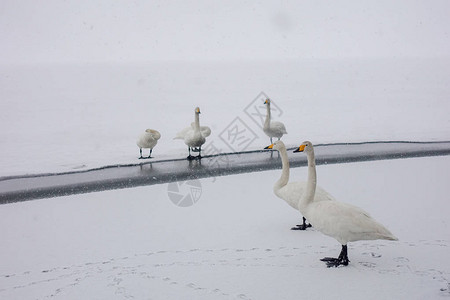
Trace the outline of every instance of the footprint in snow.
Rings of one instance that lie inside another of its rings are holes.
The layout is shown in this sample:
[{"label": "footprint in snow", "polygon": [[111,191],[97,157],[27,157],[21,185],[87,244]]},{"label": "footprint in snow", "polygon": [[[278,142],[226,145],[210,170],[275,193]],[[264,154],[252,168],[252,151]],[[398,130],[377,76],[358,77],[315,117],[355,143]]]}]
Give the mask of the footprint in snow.
[{"label": "footprint in snow", "polygon": [[382,257],[382,255],[377,253],[371,252],[365,252],[361,254],[366,255],[368,255],[374,258],[378,258]]},{"label": "footprint in snow", "polygon": [[402,263],[408,263],[409,261],[409,259],[404,257],[397,257],[393,259],[395,262]]},{"label": "footprint in snow", "polygon": [[365,267],[371,268],[375,268],[377,265],[375,263],[367,262],[359,262],[359,264]]}]

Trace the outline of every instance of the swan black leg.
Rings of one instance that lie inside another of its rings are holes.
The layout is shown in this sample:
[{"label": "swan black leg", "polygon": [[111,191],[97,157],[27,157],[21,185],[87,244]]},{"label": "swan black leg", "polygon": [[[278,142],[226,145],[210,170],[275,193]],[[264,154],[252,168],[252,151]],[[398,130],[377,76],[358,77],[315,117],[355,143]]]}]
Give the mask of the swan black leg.
[{"label": "swan black leg", "polygon": [[187,158],[188,160],[192,160],[193,158],[193,156],[191,154],[191,147],[188,147],[189,154]]},{"label": "swan black leg", "polygon": [[201,145],[198,149],[199,153],[197,157],[195,158],[200,159],[202,158],[201,153]]},{"label": "swan black leg", "polygon": [[140,148],[140,155],[139,159],[143,159],[142,152],[142,148]]},{"label": "swan black leg", "polygon": [[152,151],[152,149],[150,149],[149,156],[147,158],[149,159],[153,157],[151,157]]},{"label": "swan black leg", "polygon": [[303,216],[303,223],[300,225],[296,225],[296,226],[291,228],[291,230],[305,230],[310,227],[312,227],[312,225],[306,223],[306,220]]},{"label": "swan black leg", "polygon": [[347,245],[342,245],[342,249],[340,254],[338,258],[324,257],[326,258],[321,259],[321,261],[324,261],[327,265],[328,269],[330,267],[337,267],[341,265],[346,266],[350,263],[349,262],[347,250]]}]

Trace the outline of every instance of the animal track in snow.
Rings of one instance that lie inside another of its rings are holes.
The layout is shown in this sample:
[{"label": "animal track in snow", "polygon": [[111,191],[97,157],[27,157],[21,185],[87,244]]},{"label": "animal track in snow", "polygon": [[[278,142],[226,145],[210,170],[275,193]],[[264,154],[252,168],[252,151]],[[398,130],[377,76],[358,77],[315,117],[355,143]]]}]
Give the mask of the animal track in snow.
[{"label": "animal track in snow", "polygon": [[409,262],[409,259],[404,257],[397,257],[393,259],[394,261],[398,263],[404,263],[402,264],[407,263]]},{"label": "animal track in snow", "polygon": [[[204,284],[186,279],[182,280],[172,267],[185,268],[215,268],[219,270],[224,267],[232,267],[259,268],[263,267],[290,268],[298,269],[308,267],[304,262],[298,261],[298,257],[305,254],[321,253],[331,251],[335,246],[318,246],[305,245],[304,247],[240,248],[202,249],[197,248],[184,250],[168,251],[163,250],[136,254],[74,265],[43,269],[39,271],[30,271],[0,275],[0,297],[7,292],[13,290],[21,290],[52,283],[53,289],[47,292],[46,297],[63,296],[65,292],[72,288],[83,289],[86,278],[96,278],[115,293],[124,298],[138,298],[129,287],[130,278],[136,278],[150,285],[152,281],[160,282],[169,289],[188,289],[194,293],[213,293],[218,296],[236,299],[251,299],[244,293],[230,290],[225,292],[222,287],[214,286],[214,283]],[[443,283],[441,292],[448,293],[448,280],[449,274],[435,269],[422,270],[408,267],[412,264],[409,258],[401,256],[393,257],[391,261],[397,263],[397,267],[385,268],[383,262],[389,261],[389,255],[383,256],[376,249],[390,245],[389,241],[386,245],[365,243],[352,246],[362,254],[367,257],[367,261],[353,262],[354,266],[360,267],[364,270],[377,272],[381,274],[398,274],[407,273],[422,277],[428,277]],[[445,240],[432,240],[434,241],[402,242],[403,246],[410,247],[436,245],[447,247],[450,243]],[[370,259],[380,259],[375,263]],[[317,263],[314,268],[323,266]],[[382,248],[383,254],[388,251]]]},{"label": "animal track in snow", "polygon": [[365,252],[361,254],[364,255],[368,255],[374,258],[378,258],[382,257],[382,255],[377,253],[371,252]]},{"label": "animal track in snow", "polygon": [[359,262],[359,264],[365,267],[370,268],[374,268],[378,265],[377,264],[369,262]]}]

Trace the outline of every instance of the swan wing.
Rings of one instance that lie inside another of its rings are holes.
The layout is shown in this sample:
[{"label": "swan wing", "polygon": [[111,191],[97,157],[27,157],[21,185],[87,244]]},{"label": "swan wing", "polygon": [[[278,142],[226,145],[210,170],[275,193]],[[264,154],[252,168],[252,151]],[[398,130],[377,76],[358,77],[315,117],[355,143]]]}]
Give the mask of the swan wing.
[{"label": "swan wing", "polygon": [[148,130],[142,134],[141,135],[138,139],[136,143],[139,148],[150,148],[152,149],[157,143],[157,142],[161,135],[156,131],[154,130],[150,131]]},{"label": "swan wing", "polygon": [[301,197],[306,189],[306,182],[291,182],[280,188],[275,187],[274,185],[274,192],[278,197],[282,199],[288,204],[295,209],[298,209],[298,204]]},{"label": "swan wing", "polygon": [[272,130],[282,134],[287,134],[287,132],[285,126],[282,122],[276,121],[271,121],[270,123],[270,127]]},{"label": "swan wing", "polygon": [[185,128],[184,129],[177,133],[175,137],[173,138],[176,139],[185,139],[185,137],[193,131],[193,127],[191,126]]},{"label": "swan wing", "polygon": [[323,201],[319,202],[313,202],[307,210],[306,217],[313,225],[317,229],[323,233],[336,239],[342,244],[346,244],[353,241],[364,240],[383,239],[394,240],[398,239],[390,233],[386,228],[375,220],[364,210],[355,206],[345,203],[334,201]]},{"label": "swan wing", "polygon": [[211,129],[207,126],[200,126],[200,130],[203,137],[208,137],[211,133]]},{"label": "swan wing", "polygon": [[[335,201],[336,199],[330,194],[325,190],[319,186],[317,186],[316,189],[314,200],[315,202],[322,201]],[[305,185],[306,187],[306,183],[305,181]]]}]

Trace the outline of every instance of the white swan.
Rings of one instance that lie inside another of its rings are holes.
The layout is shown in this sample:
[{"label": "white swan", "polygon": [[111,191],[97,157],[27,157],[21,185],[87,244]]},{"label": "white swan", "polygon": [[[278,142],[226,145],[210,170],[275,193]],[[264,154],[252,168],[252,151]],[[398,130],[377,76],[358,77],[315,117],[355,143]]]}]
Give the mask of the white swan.
[{"label": "white swan", "polygon": [[151,129],[146,129],[146,130],[138,139],[136,143],[140,150],[140,155],[139,159],[143,159],[142,153],[142,149],[145,148],[145,149],[149,148],[150,149],[149,156],[145,158],[152,158],[151,156],[153,148],[156,146],[158,140],[160,139],[161,135],[158,131]]},{"label": "white swan", "polygon": [[[200,126],[199,118],[200,110],[197,106],[195,112],[195,121],[188,127],[177,133],[174,139],[183,139],[185,143],[188,147],[189,154],[188,159],[201,158],[201,146],[205,143],[206,139],[211,133],[210,127],[204,126]],[[196,157],[191,156],[191,150],[195,152],[199,152],[199,155]]]},{"label": "white swan", "polygon": [[[276,142],[266,147],[265,149],[271,149],[278,150],[280,154],[282,163],[282,173],[280,178],[274,185],[273,190],[276,196],[284,200],[292,207],[297,210],[299,210],[299,202],[301,197],[305,192],[307,184],[306,182],[292,182],[288,183],[290,171],[289,166],[289,161],[285,144],[281,141],[276,141]],[[316,193],[313,201],[328,201],[335,200],[333,197],[320,187],[317,187]],[[295,225],[297,226],[290,229],[294,230],[304,230],[308,227],[311,227],[311,225],[306,223],[304,216],[303,221],[301,225]]]},{"label": "white swan", "polygon": [[266,106],[267,110],[265,122],[263,128],[264,133],[270,138],[270,143],[272,144],[273,143],[272,138],[274,137],[278,138],[278,140],[285,134],[287,134],[287,132],[284,124],[280,122],[276,121],[271,121],[271,113],[270,104],[271,100],[270,99],[266,99],[264,103]]},{"label": "white swan", "polygon": [[314,228],[318,230],[324,234],[334,238],[342,245],[342,249],[338,258],[332,258],[326,257],[321,260],[326,262],[328,267],[343,265],[348,265],[349,261],[347,251],[347,243],[360,240],[374,240],[378,239],[393,240],[398,240],[392,233],[381,224],[376,221],[365,211],[355,206],[337,201],[323,201],[317,202],[313,201],[316,189],[317,178],[315,164],[314,150],[311,142],[306,141],[297,149],[293,152],[306,152],[308,161],[308,178],[306,191],[302,196],[299,205],[300,212],[313,224]]}]

